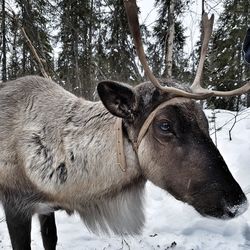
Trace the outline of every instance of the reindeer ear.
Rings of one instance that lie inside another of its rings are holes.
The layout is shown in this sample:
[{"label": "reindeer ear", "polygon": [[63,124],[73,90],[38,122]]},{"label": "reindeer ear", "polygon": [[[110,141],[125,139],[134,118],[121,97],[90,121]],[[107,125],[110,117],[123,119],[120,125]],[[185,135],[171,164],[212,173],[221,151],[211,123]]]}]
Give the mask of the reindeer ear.
[{"label": "reindeer ear", "polygon": [[97,91],[102,102],[107,109],[114,115],[131,121],[133,120],[135,111],[137,107],[137,98],[136,93],[133,88],[128,85],[116,82],[110,81],[103,81],[99,83],[97,87]]}]

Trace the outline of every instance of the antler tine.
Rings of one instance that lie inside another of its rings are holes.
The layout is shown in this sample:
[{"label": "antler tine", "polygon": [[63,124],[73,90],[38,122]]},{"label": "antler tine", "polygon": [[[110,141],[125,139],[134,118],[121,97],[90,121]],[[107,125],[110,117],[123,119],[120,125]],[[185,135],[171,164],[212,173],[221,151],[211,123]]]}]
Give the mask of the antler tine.
[{"label": "antler tine", "polygon": [[248,82],[244,85],[241,87],[234,90],[228,91],[217,91],[213,90],[212,92],[214,97],[215,96],[219,96],[223,97],[230,96],[234,96],[244,94],[250,91],[250,81]]},{"label": "antler tine", "polygon": [[240,95],[246,93],[250,90],[250,82],[248,82],[243,86],[234,90],[228,91],[222,91],[210,90],[206,89],[201,86],[201,78],[205,60],[208,48],[209,41],[212,34],[214,20],[214,16],[213,14],[209,20],[208,15],[209,14],[205,13],[204,13],[202,17],[202,24],[204,31],[203,36],[202,49],[201,47],[200,60],[198,66],[196,75],[193,84],[191,85],[191,89],[193,93],[197,94],[202,93],[208,93],[208,95],[213,96],[229,96]]},{"label": "antler tine", "polygon": [[210,91],[201,87],[201,79],[207,52],[208,48],[209,41],[212,34],[214,20],[214,16],[213,14],[209,20],[208,15],[207,13],[204,13],[202,17],[202,18],[203,38],[201,50],[200,54],[200,58],[196,74],[195,78],[192,85],[191,86],[192,91],[198,93],[196,92],[203,91]]},{"label": "antler tine", "polygon": [[211,95],[210,93],[203,93],[199,95],[188,92],[172,87],[170,87],[162,86],[151,71],[147,62],[146,56],[143,47],[140,30],[139,25],[138,16],[137,11],[138,13],[138,8],[136,4],[136,0],[124,0],[124,4],[127,16],[130,29],[131,33],[133,37],[136,50],[137,54],[142,65],[145,71],[145,73],[149,79],[155,86],[157,88],[162,91],[166,92],[173,93],[179,96],[192,98],[197,99],[204,99]]}]

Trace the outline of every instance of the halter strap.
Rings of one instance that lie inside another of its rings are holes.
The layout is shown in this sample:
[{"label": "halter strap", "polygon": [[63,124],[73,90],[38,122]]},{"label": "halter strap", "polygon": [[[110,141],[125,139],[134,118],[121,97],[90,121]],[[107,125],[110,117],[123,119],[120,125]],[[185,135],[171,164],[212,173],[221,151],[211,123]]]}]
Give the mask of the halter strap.
[{"label": "halter strap", "polygon": [[[190,101],[190,99],[181,97],[176,97],[162,103],[153,110],[149,115],[143,124],[139,132],[137,139],[134,141],[132,141],[132,145],[136,153],[137,153],[140,144],[145,135],[157,112],[161,109],[167,106],[172,104],[176,104],[185,102]],[[123,172],[126,172],[127,166],[126,162],[126,158],[124,150],[124,142],[123,135],[122,122],[122,118],[117,118],[115,123],[116,143],[117,159],[117,163]]]},{"label": "halter strap", "polygon": [[127,167],[125,155],[124,150],[123,133],[122,124],[122,120],[121,118],[117,118],[115,123],[116,141],[117,159],[117,163],[123,172],[125,172]]}]

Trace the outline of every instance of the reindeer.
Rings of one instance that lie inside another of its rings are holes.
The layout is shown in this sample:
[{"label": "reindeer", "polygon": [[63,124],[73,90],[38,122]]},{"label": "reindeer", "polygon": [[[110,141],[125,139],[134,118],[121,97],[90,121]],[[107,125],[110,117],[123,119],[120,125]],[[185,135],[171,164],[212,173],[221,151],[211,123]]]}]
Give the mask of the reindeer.
[{"label": "reindeer", "polygon": [[239,185],[234,179],[221,155],[209,136],[207,120],[201,108],[193,99],[204,99],[212,95],[219,96],[235,95],[249,91],[250,83],[235,91],[223,92],[207,90],[200,87],[200,80],[209,38],[211,34],[213,20],[204,15],[204,22],[206,29],[201,52],[201,57],[195,80],[191,88],[181,86],[173,82],[160,82],[153,76],[146,62],[140,36],[136,4],[134,0],[125,1],[125,6],[138,55],[151,82],[142,83],[134,88],[126,84],[112,81],[103,81],[98,84],[97,89],[101,101],[93,102],[74,96],[51,80],[36,76],[29,76],[1,84],[0,91],[0,192],[13,250],[30,250],[30,235],[32,214],[39,213],[44,249],[49,250],[56,249],[57,237],[54,213],[57,209],[63,209],[70,213],[77,212],[90,230],[94,232],[102,231],[108,233],[113,232],[119,235],[140,234],[144,221],[143,206],[143,194],[146,181],[149,180],[178,199],[191,205],[202,215],[220,218],[232,218],[244,212],[247,207],[247,200]]}]

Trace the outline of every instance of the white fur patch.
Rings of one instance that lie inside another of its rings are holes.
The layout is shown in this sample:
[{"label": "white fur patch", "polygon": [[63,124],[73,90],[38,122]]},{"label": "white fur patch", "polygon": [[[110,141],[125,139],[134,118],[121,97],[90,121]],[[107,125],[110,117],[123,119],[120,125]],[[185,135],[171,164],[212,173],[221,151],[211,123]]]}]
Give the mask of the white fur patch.
[{"label": "white fur patch", "polygon": [[48,203],[37,203],[34,208],[34,212],[40,214],[48,214],[55,211],[55,210],[52,204]]},{"label": "white fur patch", "polygon": [[143,200],[144,182],[128,190],[124,191],[120,193],[115,197],[102,200],[98,202],[94,202],[84,207],[84,209],[81,207],[79,212],[83,221],[89,229],[93,232],[98,234],[102,232],[109,234],[112,232],[119,235],[132,235],[141,233],[142,228],[144,224],[145,220],[143,208]]}]

